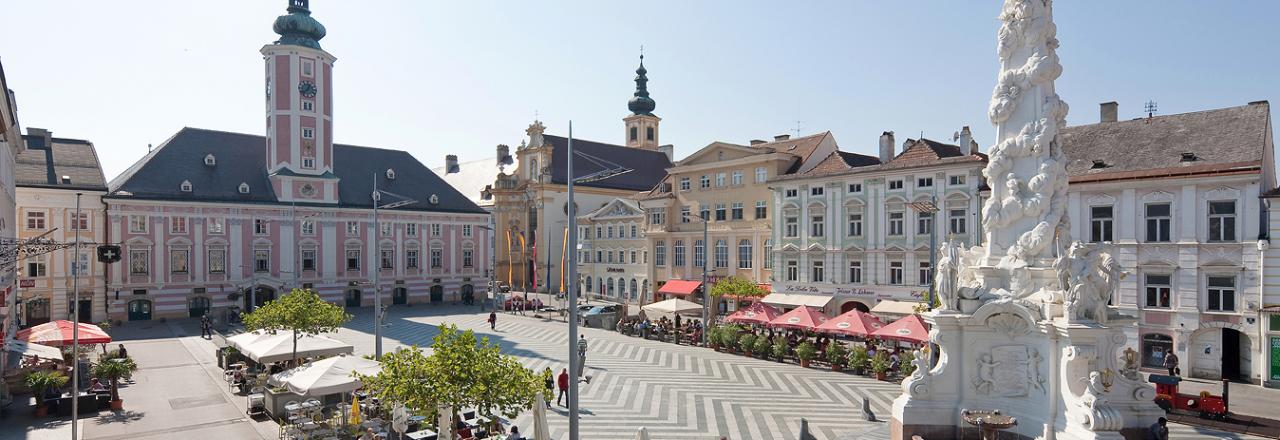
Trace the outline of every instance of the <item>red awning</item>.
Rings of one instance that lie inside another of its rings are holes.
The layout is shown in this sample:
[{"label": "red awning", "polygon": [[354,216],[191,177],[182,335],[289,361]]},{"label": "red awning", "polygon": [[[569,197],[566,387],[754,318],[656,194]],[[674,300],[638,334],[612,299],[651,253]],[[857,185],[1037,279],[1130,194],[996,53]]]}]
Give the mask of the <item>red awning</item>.
[{"label": "red awning", "polygon": [[871,335],[883,339],[896,340],[921,344],[928,341],[928,331],[924,323],[918,315],[910,315],[886,325],[878,330],[873,332]]},{"label": "red awning", "polygon": [[657,293],[662,294],[676,295],[683,296],[692,294],[701,284],[701,281],[681,280],[669,280],[659,289]]},{"label": "red awning", "polygon": [[756,324],[760,325],[767,324],[781,315],[781,312],[775,308],[763,303],[757,302],[746,308],[737,311],[725,318],[725,322],[748,324]]},{"label": "red awning", "polygon": [[73,344],[73,327],[79,327],[78,342],[82,344],[104,344],[112,341],[111,337],[97,325],[86,323],[76,323],[66,320],[57,320],[22,330],[15,334],[15,339],[50,346],[59,347]]},{"label": "red awning", "polygon": [[840,334],[851,336],[856,336],[865,337],[885,326],[877,317],[855,309],[831,319],[818,326],[817,331],[825,333]]},{"label": "red awning", "polygon": [[807,306],[801,306],[770,321],[769,325],[775,327],[804,330],[813,330],[827,320],[826,316],[822,314],[821,309]]}]

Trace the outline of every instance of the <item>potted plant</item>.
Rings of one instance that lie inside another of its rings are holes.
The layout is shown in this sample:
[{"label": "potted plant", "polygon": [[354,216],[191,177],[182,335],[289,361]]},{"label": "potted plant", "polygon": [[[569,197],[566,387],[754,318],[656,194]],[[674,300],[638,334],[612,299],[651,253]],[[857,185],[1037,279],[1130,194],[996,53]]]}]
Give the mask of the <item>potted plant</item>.
[{"label": "potted plant", "polygon": [[826,357],[831,366],[832,370],[838,372],[842,370],[848,360],[847,350],[844,345],[834,340],[831,340],[828,345],[826,351]]},{"label": "potted plant", "polygon": [[862,345],[856,345],[848,352],[848,366],[858,375],[864,374],[869,360],[866,347]]},{"label": "potted plant", "polygon": [[913,362],[915,359],[915,353],[914,349],[909,351],[904,351],[899,358],[899,370],[903,376],[910,376],[915,372],[916,366]]},{"label": "potted plant", "polygon": [[789,348],[785,338],[781,336],[775,336],[772,341],[771,354],[773,355],[777,362],[784,362]]},{"label": "potted plant", "polygon": [[720,351],[721,339],[721,326],[715,326],[707,329],[707,337],[710,348],[716,351]]},{"label": "potted plant", "polygon": [[755,339],[753,348],[753,352],[758,356],[764,359],[768,358],[772,347],[772,343],[767,336],[760,336]]},{"label": "potted plant", "polygon": [[96,364],[91,369],[92,374],[100,380],[106,380],[110,384],[111,410],[122,410],[122,401],[119,396],[118,387],[119,381],[124,378],[131,376],[132,372],[138,369],[136,363],[131,358],[124,357],[118,358],[107,359]]},{"label": "potted plant", "polygon": [[24,381],[26,386],[31,389],[36,399],[35,417],[43,417],[47,415],[47,407],[44,401],[45,392],[50,389],[57,389],[63,387],[70,379],[59,371],[53,370],[35,370],[26,375]]},{"label": "potted plant", "polygon": [[749,333],[745,333],[740,335],[738,340],[738,344],[742,349],[746,356],[750,357],[753,356],[754,344],[757,338],[755,334]]},{"label": "potted plant", "polygon": [[810,363],[817,355],[817,350],[813,343],[807,341],[800,343],[796,350],[796,355],[799,361],[801,367],[808,367]]},{"label": "potted plant", "polygon": [[886,380],[887,374],[890,367],[890,361],[888,355],[885,351],[878,351],[875,356],[870,358],[869,363],[871,369],[875,374],[876,379],[881,381]]}]

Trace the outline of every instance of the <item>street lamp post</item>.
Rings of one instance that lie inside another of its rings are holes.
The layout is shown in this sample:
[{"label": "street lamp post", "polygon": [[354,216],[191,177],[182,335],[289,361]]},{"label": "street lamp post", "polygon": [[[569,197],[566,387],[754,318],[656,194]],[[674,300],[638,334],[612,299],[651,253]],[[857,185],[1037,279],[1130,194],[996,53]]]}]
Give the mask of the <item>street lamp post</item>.
[{"label": "street lamp post", "polygon": [[82,193],[77,192],[75,217],[73,218],[74,248],[72,262],[72,274],[73,282],[72,293],[73,309],[72,316],[73,350],[72,361],[73,365],[72,390],[72,439],[78,439],[78,416],[80,364],[78,347],[79,335],[79,308],[78,277],[80,270],[80,234],[83,226],[80,222],[81,218],[81,201]]},{"label": "street lamp post", "polygon": [[[379,209],[389,209],[414,204],[418,201],[377,189],[378,175],[375,171],[373,175],[373,191],[371,195],[373,203],[373,216],[374,230],[371,237],[377,251],[374,267],[371,268],[373,272],[374,296],[374,317],[373,321],[375,344],[375,359],[381,359],[382,347],[381,329],[384,317],[381,302],[381,286],[379,281],[381,268],[381,257]],[[384,205],[380,203],[383,193],[398,197],[402,200]]]},{"label": "street lamp post", "polygon": [[[575,352],[578,337],[577,298],[577,289],[572,284],[568,290],[568,334],[569,364],[570,370],[574,376],[570,378],[569,401],[569,440],[579,440],[579,383],[576,377],[580,360]],[[566,151],[567,218],[569,229],[576,230],[576,208],[574,200],[573,146],[572,121],[568,123],[568,138]],[[569,280],[577,280],[577,265],[570,265]],[[569,249],[576,249],[577,236],[574,234],[569,237]]]}]

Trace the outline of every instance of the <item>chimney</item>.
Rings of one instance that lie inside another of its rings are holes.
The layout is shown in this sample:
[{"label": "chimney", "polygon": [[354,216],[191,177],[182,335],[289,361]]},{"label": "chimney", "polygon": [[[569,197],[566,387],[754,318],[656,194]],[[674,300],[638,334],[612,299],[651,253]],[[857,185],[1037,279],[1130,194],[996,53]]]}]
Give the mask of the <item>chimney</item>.
[{"label": "chimney", "polygon": [[496,148],[496,165],[500,167],[506,165],[510,165],[514,162],[510,155],[510,151],[509,146],[503,144],[499,144]]},{"label": "chimney", "polygon": [[753,139],[751,140],[750,141],[750,145],[755,146],[755,145],[759,145],[767,143],[767,141],[758,139]]},{"label": "chimney", "polygon": [[790,135],[786,134],[782,134],[774,136],[774,141],[777,142],[785,141],[790,139]]},{"label": "chimney", "polygon": [[28,127],[27,130],[27,135],[33,137],[41,138],[43,148],[50,149],[52,144],[52,135],[50,130],[40,128]]},{"label": "chimney", "polygon": [[658,151],[664,153],[670,162],[674,162],[673,156],[674,152],[674,146],[670,144],[666,145],[662,145],[657,148]]},{"label": "chimney", "polygon": [[880,152],[879,157],[881,163],[888,163],[894,158],[894,145],[895,141],[894,136],[894,132],[890,131],[887,131],[882,133],[879,140]]},{"label": "chimney", "polygon": [[1118,102],[1113,101],[1100,104],[1100,122],[1104,123],[1109,122],[1116,122],[1118,119]]},{"label": "chimney", "polygon": [[963,127],[959,134],[958,141],[958,146],[961,147],[961,151],[969,155],[972,155],[976,153],[976,142],[973,141],[971,131],[969,126],[963,126]]},{"label": "chimney", "polygon": [[460,170],[457,155],[446,155],[445,162],[446,160],[445,171],[446,174],[458,173]]}]

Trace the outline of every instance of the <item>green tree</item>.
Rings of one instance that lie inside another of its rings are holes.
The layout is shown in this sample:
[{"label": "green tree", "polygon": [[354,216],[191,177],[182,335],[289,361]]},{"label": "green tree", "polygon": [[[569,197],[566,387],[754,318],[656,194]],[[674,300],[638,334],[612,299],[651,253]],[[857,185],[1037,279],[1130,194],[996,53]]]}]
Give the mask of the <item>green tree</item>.
[{"label": "green tree", "polygon": [[26,375],[24,379],[25,385],[32,390],[37,404],[37,408],[43,408],[45,404],[44,399],[46,390],[60,388],[68,382],[69,378],[60,371],[52,370],[34,370]]},{"label": "green tree", "polygon": [[293,360],[297,361],[297,340],[302,337],[335,331],[351,319],[351,315],[347,314],[341,306],[324,301],[311,289],[293,289],[291,292],[276,300],[270,302],[243,316],[243,322],[247,330],[282,331],[290,331],[293,335]]},{"label": "green tree", "polygon": [[118,384],[121,379],[131,376],[132,373],[137,370],[137,366],[133,359],[128,357],[116,357],[112,358],[105,358],[98,363],[93,365],[90,372],[101,381],[105,380],[110,382],[111,401],[119,400]]},{"label": "green tree", "polygon": [[745,298],[748,297],[763,297],[768,293],[756,283],[739,276],[730,276],[720,280],[711,287],[710,294],[718,299],[725,295],[732,295]]}]

